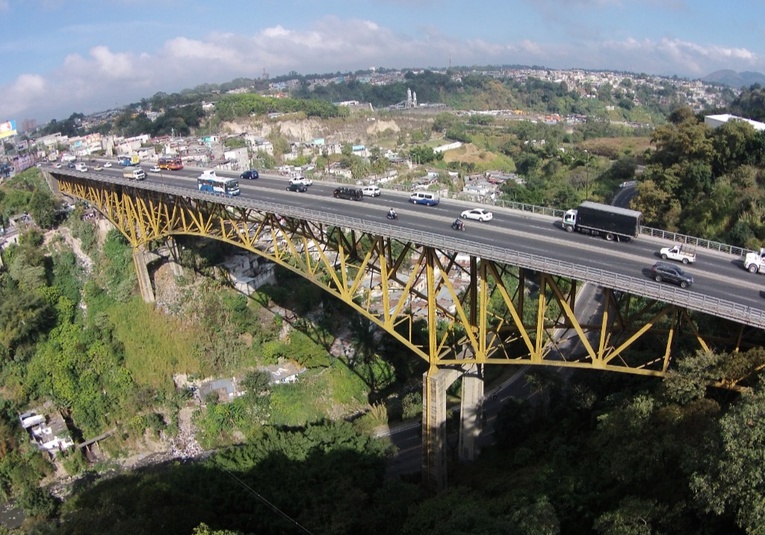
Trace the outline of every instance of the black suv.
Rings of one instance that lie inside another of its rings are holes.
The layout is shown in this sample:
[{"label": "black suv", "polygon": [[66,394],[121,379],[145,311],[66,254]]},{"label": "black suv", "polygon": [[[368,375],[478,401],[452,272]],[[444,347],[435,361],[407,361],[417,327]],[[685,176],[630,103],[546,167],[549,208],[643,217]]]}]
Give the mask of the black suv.
[{"label": "black suv", "polygon": [[243,179],[258,179],[259,175],[258,171],[253,169],[254,170],[248,170],[239,175],[242,180]]},{"label": "black suv", "polygon": [[287,191],[300,192],[305,192],[309,189],[303,184],[289,184],[286,188]]},{"label": "black suv", "polygon": [[359,201],[363,200],[363,194],[362,190],[358,188],[348,187],[339,187],[334,190],[333,195],[336,198],[349,199]]},{"label": "black suv", "polygon": [[686,288],[693,284],[693,277],[689,274],[683,271],[680,267],[670,264],[662,262],[656,262],[651,269],[651,277],[658,282],[665,281],[677,284],[682,288]]}]

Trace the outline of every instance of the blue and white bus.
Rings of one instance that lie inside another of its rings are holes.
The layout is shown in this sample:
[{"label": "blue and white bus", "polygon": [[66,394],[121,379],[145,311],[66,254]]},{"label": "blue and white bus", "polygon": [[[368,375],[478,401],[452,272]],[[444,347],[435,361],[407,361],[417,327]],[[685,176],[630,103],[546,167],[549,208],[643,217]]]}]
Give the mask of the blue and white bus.
[{"label": "blue and white bus", "polygon": [[218,177],[214,171],[208,171],[203,172],[197,179],[198,188],[200,191],[231,196],[235,196],[240,194],[240,190],[238,180],[232,178]]}]

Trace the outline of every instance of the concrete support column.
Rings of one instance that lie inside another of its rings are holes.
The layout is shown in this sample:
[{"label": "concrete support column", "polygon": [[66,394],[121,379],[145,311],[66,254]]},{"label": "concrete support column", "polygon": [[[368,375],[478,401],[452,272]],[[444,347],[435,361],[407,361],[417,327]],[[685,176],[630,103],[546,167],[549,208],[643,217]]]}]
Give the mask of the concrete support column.
[{"label": "concrete support column", "polygon": [[166,245],[170,254],[171,261],[170,263],[172,272],[174,276],[179,277],[183,275],[183,267],[179,262],[180,256],[180,252],[177,243],[171,235],[166,238]]},{"label": "concrete support column", "polygon": [[147,303],[155,303],[155,296],[148,270],[148,262],[145,251],[140,247],[133,247],[133,258],[139,287],[142,298]]},{"label": "concrete support column", "polygon": [[482,403],[484,395],[484,386],[482,366],[475,364],[468,368],[462,378],[461,408],[460,417],[459,450],[459,459],[462,463],[475,461],[479,452],[477,441],[482,431],[483,420],[482,413]]},{"label": "concrete support column", "polygon": [[432,492],[438,492],[446,488],[447,480],[446,421],[447,416],[446,397],[446,391],[450,384],[460,377],[462,372],[458,370],[440,369],[433,367],[423,376],[423,444],[422,448],[423,456],[423,483],[426,489]]}]

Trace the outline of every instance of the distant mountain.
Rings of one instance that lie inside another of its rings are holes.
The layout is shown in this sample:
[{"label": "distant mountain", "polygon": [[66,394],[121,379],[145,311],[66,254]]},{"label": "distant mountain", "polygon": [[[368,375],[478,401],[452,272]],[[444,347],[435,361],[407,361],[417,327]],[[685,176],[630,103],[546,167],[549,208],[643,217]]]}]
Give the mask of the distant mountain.
[{"label": "distant mountain", "polygon": [[765,86],[765,74],[749,71],[738,73],[732,70],[718,70],[702,78],[702,81],[710,83],[724,84],[734,88],[748,88],[753,84],[758,83]]}]

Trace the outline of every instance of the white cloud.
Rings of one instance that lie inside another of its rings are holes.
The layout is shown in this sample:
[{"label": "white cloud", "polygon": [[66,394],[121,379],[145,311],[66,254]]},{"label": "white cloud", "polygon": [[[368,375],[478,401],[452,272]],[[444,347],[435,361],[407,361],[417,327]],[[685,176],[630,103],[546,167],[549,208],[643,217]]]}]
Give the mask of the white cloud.
[{"label": "white cloud", "polygon": [[2,92],[3,96],[2,107],[2,121],[20,118],[22,114],[29,113],[29,103],[38,101],[45,98],[48,91],[48,86],[45,79],[42,76],[30,74],[23,74],[16,79],[13,83],[3,88]]},{"label": "white cloud", "polygon": [[8,116],[18,119],[33,117],[43,120],[68,116],[74,112],[88,113],[149,98],[156,92],[171,92],[205,83],[222,83],[238,77],[258,77],[264,71],[274,76],[292,71],[307,74],[365,69],[372,65],[393,68],[484,64],[534,64],[557,68],[617,69],[651,73],[701,76],[720,68],[744,69],[762,68],[762,59],[747,49],[698,44],[675,39],[651,40],[625,39],[620,41],[594,42],[582,41],[579,46],[529,40],[501,43],[480,39],[460,40],[459,36],[445,35],[434,27],[420,27],[415,34],[399,34],[372,21],[329,16],[316,21],[311,28],[298,31],[279,24],[250,35],[212,33],[202,38],[176,37],[169,39],[158,49],[139,53],[115,51],[104,45],[92,47],[86,55],[73,54],[66,57],[58,70],[42,75],[25,75],[0,88],[0,120]]}]

